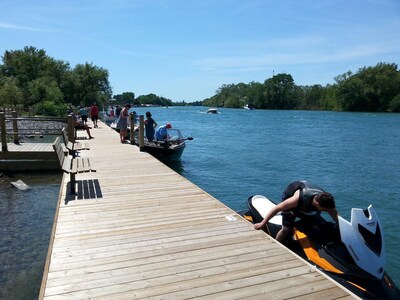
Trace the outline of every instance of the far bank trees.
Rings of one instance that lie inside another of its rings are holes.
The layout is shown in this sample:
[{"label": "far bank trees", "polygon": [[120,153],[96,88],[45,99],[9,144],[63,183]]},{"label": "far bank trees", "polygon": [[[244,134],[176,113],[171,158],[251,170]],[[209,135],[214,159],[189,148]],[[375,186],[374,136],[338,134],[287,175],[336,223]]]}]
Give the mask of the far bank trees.
[{"label": "far bank trees", "polygon": [[248,84],[241,83],[237,84],[224,84],[216,91],[216,95],[203,101],[203,105],[221,107],[242,107],[250,102],[257,109],[291,109],[314,110],[357,111],[382,112],[400,112],[400,73],[396,64],[379,63],[374,67],[363,67],[355,74],[349,71],[335,78],[336,84],[323,86],[322,85],[302,86],[296,85],[291,75],[283,73],[275,75],[261,83],[252,82]]}]

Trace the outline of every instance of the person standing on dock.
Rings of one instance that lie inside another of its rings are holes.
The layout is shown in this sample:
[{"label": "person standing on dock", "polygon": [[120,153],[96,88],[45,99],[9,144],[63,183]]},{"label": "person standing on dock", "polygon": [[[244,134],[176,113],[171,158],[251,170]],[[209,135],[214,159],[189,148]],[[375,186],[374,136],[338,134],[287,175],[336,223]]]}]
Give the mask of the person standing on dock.
[{"label": "person standing on dock", "polygon": [[99,116],[99,110],[96,104],[96,102],[94,102],[90,109],[91,119],[93,123],[93,127],[95,128],[98,127],[97,123]]},{"label": "person standing on dock", "polygon": [[146,119],[144,123],[145,125],[145,129],[146,137],[149,142],[152,142],[154,139],[155,131],[155,127],[157,127],[157,124],[152,117],[151,113],[148,110],[146,113]]},{"label": "person standing on dock", "polygon": [[128,110],[129,110],[131,106],[130,104],[126,104],[122,111],[121,112],[116,126],[119,131],[120,135],[120,139],[121,143],[125,143],[125,139],[127,134],[127,129],[129,113]]},{"label": "person standing on dock", "polygon": [[79,113],[83,122],[85,123],[83,124],[86,124],[88,119],[88,110],[85,106],[81,105],[79,111]]},{"label": "person standing on dock", "polygon": [[122,110],[120,106],[118,104],[116,107],[115,115],[118,119],[119,118],[121,111]]},{"label": "person standing on dock", "polygon": [[272,209],[268,213],[265,217],[262,222],[254,224],[254,228],[258,230],[266,227],[269,220],[275,216],[278,212],[282,212],[282,227],[276,236],[276,240],[283,243],[288,234],[292,233],[295,220],[297,217],[305,220],[314,214],[318,214],[322,211],[326,211],[337,224],[338,220],[338,212],[335,207],[334,197],[329,193],[324,191],[323,189],[316,185],[305,181],[295,181],[288,185],[284,191],[282,197],[282,202],[277,205]]}]

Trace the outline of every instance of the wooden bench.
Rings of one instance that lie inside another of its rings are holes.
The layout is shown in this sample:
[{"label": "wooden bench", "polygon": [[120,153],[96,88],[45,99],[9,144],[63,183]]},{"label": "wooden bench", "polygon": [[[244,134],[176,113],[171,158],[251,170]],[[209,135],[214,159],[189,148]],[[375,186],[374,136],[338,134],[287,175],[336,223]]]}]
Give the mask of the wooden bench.
[{"label": "wooden bench", "polygon": [[76,125],[76,120],[75,122],[76,115],[75,117],[74,113],[70,113],[72,114],[69,114],[68,118],[72,121],[73,127],[72,125],[74,132],[74,140],[77,140],[78,138],[77,132],[80,131],[86,131],[86,129],[82,128],[78,128],[74,125]]},{"label": "wooden bench", "polygon": [[66,173],[70,174],[70,192],[75,195],[75,189],[76,181],[75,176],[77,173],[92,172],[97,172],[93,165],[87,157],[74,157],[66,156],[63,149],[60,138],[58,136],[53,144],[53,147],[58,157],[60,164],[62,170]]},{"label": "wooden bench", "polygon": [[74,137],[76,141],[78,138],[78,131],[85,131],[86,133],[86,129],[82,128],[80,128],[74,127]]},{"label": "wooden bench", "polygon": [[69,141],[67,131],[65,127],[62,130],[62,135],[64,142],[65,146],[68,150],[70,155],[71,155],[74,157],[76,157],[77,152],[83,150],[90,150],[90,147],[88,143],[74,142]]}]

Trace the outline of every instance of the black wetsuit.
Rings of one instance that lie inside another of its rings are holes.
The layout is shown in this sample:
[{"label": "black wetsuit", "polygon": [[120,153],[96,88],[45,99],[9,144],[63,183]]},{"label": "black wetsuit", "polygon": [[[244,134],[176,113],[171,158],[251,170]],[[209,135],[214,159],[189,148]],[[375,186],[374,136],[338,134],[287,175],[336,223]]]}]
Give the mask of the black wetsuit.
[{"label": "black wetsuit", "polygon": [[312,204],[314,196],[325,191],[317,185],[304,181],[295,181],[288,185],[283,193],[282,197],[282,201],[283,201],[293,196],[296,191],[300,189],[299,201],[297,207],[286,211],[282,213],[282,224],[287,227],[293,227],[294,222],[297,217],[301,218],[305,218],[309,215],[315,216],[315,214],[320,213]]}]

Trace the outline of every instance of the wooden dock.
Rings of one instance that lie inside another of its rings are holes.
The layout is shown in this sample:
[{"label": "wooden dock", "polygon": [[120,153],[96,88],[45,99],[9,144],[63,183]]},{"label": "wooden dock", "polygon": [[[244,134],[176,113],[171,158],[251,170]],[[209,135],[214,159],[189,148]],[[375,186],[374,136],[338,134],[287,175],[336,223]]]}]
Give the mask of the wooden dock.
[{"label": "wooden dock", "polygon": [[39,298],[48,300],[53,299],[184,299],[192,298],[217,299],[352,299],[356,297],[261,231],[254,230],[252,225],[216,199],[148,154],[140,151],[138,147],[120,143],[118,134],[104,124],[99,122],[99,128],[91,129],[95,139],[89,141],[91,150],[81,152],[81,156],[88,156],[96,166],[97,173],[77,174],[78,195],[69,195],[67,188],[68,175],[63,176],[55,220]]},{"label": "wooden dock", "polygon": [[15,144],[13,143],[7,143],[8,152],[0,149],[0,171],[5,171],[14,172],[32,170],[57,170],[59,167],[59,163],[51,143],[26,143]]}]

